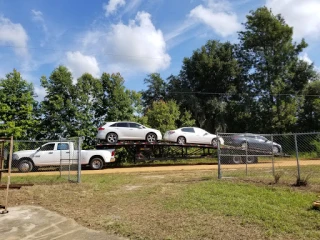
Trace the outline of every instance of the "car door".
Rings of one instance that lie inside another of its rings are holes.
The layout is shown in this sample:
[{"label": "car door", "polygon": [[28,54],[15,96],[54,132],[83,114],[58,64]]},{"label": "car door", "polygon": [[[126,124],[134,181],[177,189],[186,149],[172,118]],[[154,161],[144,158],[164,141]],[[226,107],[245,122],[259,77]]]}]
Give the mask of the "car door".
[{"label": "car door", "polygon": [[33,160],[36,166],[42,166],[59,165],[60,163],[60,158],[59,151],[56,151],[55,148],[56,143],[49,143],[44,145],[34,154]]},{"label": "car door", "polygon": [[257,136],[257,138],[259,142],[259,149],[263,150],[272,151],[272,142],[270,141],[266,138],[262,136]]},{"label": "car door", "polygon": [[183,134],[183,135],[186,139],[187,143],[197,143],[198,139],[197,140],[196,134],[194,128],[190,127],[184,127],[186,128],[182,128],[181,131]]},{"label": "car door", "polygon": [[216,138],[213,135],[202,129],[201,128],[199,134],[201,137],[199,143],[204,144],[211,144],[213,139],[214,138]]},{"label": "car door", "polygon": [[116,130],[117,128],[118,137],[121,141],[121,139],[124,140],[128,140],[132,139],[130,138],[129,129],[128,131],[129,127],[128,122],[118,122],[117,125]]},{"label": "car door", "polygon": [[145,139],[146,134],[142,126],[143,125],[137,124],[139,123],[130,122],[129,124],[128,133],[128,137],[129,135],[130,139],[134,139],[136,140],[140,139],[141,140]]},{"label": "car door", "polygon": [[257,149],[259,145],[258,143],[255,135],[253,135],[249,134],[251,135],[245,135],[245,138],[247,142],[250,149]]},{"label": "car door", "polygon": [[211,141],[208,141],[208,135],[205,135],[206,131],[203,130],[199,128],[194,128],[195,132],[195,142],[201,144],[207,144]]}]

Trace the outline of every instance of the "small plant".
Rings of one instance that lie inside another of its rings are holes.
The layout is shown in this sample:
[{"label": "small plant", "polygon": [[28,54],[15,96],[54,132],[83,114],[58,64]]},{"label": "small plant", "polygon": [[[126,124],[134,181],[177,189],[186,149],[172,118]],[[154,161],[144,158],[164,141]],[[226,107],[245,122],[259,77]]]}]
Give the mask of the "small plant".
[{"label": "small plant", "polygon": [[277,184],[282,176],[283,176],[283,172],[276,172],[274,175],[274,183]]},{"label": "small plant", "polygon": [[296,178],[296,184],[295,182],[294,186],[299,186],[297,187],[303,186],[307,186],[309,184],[309,180],[311,176],[311,174],[307,174],[304,178],[301,178],[301,177],[297,175]]}]

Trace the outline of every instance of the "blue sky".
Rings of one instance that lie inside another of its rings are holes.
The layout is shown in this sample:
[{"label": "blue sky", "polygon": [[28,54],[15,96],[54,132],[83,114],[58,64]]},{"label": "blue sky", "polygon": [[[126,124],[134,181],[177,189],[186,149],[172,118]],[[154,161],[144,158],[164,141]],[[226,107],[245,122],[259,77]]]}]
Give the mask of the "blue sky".
[{"label": "blue sky", "polygon": [[306,61],[313,62],[319,70],[320,64],[320,0],[170,0],[45,0],[0,0],[0,77],[3,77],[14,68],[21,72],[24,78],[33,84],[40,99],[45,93],[41,87],[39,79],[43,75],[48,76],[60,64],[67,66],[73,74],[75,81],[83,72],[88,72],[97,77],[103,72],[120,72],[125,79],[127,88],[138,91],[144,88],[143,79],[152,72],[159,72],[164,79],[173,74],[178,74],[183,58],[191,56],[192,52],[212,39],[237,42],[237,32],[240,31],[249,11],[265,5],[272,9],[274,13],[281,13],[289,25],[294,26],[294,41],[300,41],[303,37],[310,45],[300,57]]}]

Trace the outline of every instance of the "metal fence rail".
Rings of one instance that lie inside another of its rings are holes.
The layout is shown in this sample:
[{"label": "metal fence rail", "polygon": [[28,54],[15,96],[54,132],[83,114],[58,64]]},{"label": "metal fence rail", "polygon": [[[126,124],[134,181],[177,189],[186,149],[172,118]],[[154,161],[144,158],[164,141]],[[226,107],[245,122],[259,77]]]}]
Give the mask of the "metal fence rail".
[{"label": "metal fence rail", "polygon": [[[271,134],[227,133],[217,133],[223,139],[223,143],[219,143],[218,150],[218,174],[219,178],[248,176],[258,178],[269,178],[278,182],[280,178],[285,181],[301,184],[313,176],[318,176],[319,172],[315,166],[320,165],[320,133],[316,132],[314,133]],[[241,166],[234,167],[232,164],[241,164]]]}]

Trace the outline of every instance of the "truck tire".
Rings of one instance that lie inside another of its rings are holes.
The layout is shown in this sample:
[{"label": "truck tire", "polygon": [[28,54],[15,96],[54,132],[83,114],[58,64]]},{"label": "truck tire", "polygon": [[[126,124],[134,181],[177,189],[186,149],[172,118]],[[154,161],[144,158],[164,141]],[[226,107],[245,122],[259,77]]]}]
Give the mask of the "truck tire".
[{"label": "truck tire", "polygon": [[24,159],[26,160],[21,160],[18,165],[18,168],[20,172],[31,172],[33,168],[33,164],[30,160]]},{"label": "truck tire", "polygon": [[103,160],[102,159],[98,157],[95,157],[91,159],[89,165],[90,165],[90,169],[93,170],[99,170],[103,168],[104,164]]}]

